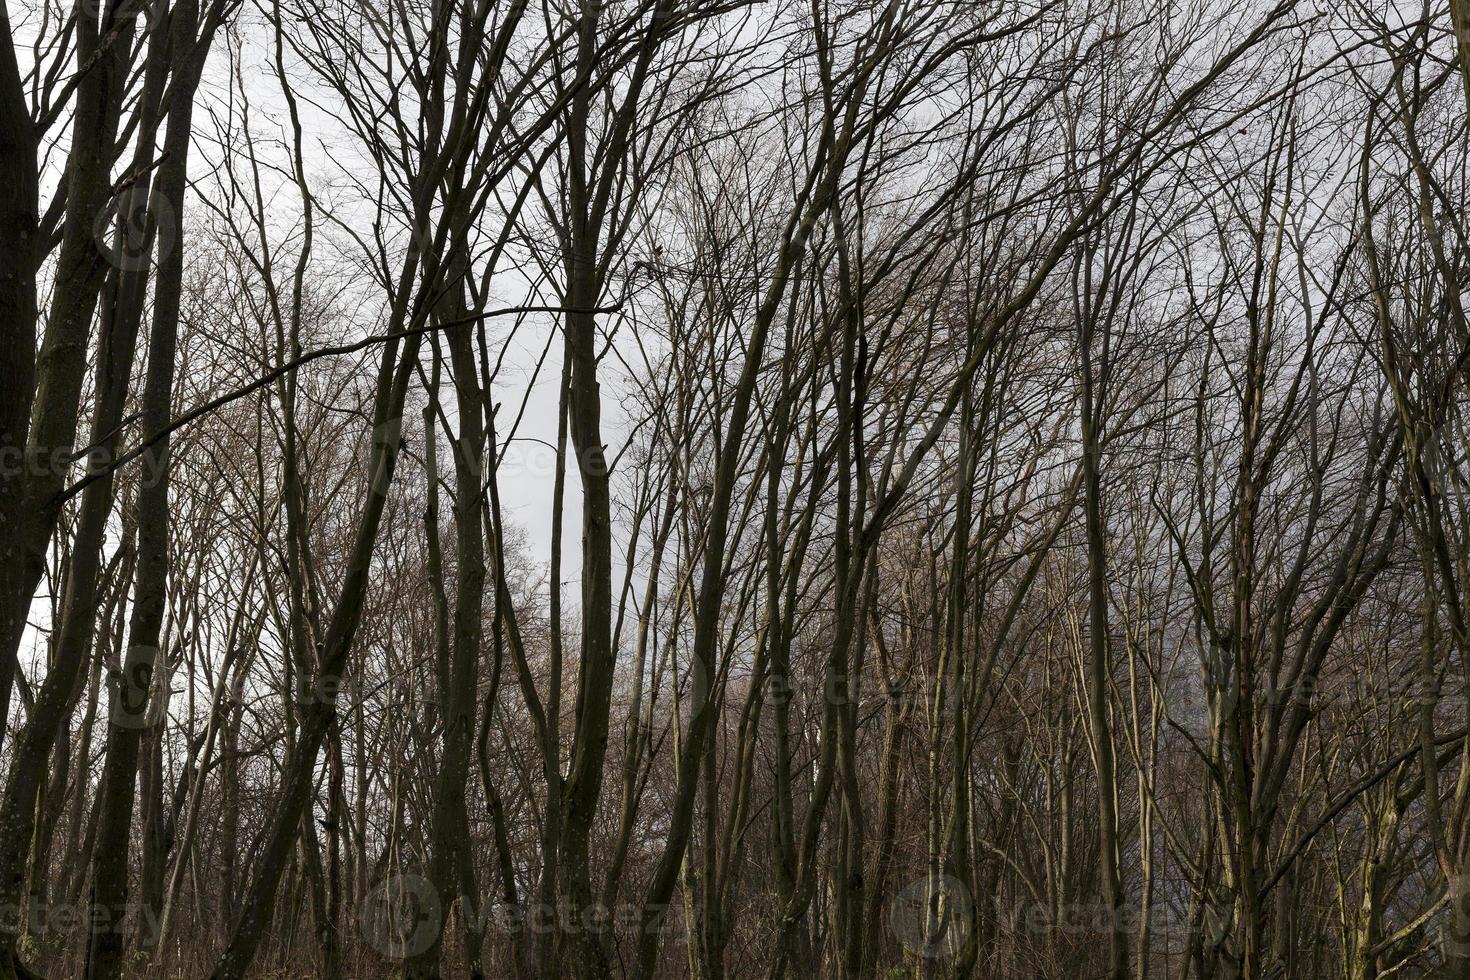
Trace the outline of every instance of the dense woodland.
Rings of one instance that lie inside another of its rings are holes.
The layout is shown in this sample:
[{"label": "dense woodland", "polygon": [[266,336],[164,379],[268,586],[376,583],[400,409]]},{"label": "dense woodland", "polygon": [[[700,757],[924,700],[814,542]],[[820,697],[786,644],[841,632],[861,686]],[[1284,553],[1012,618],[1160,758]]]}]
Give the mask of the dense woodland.
[{"label": "dense woodland", "polygon": [[0,977],[987,978],[1470,978],[1470,4],[1243,0],[8,0],[0,80]]}]

